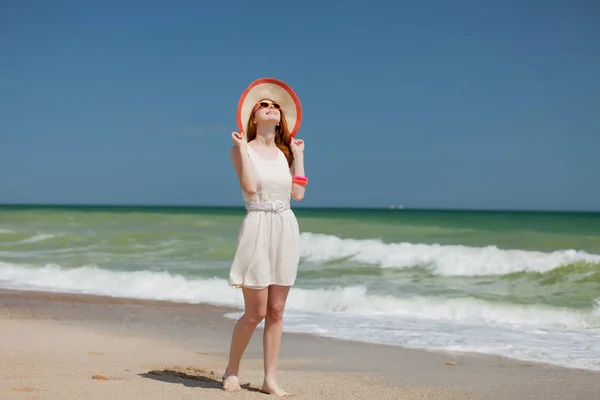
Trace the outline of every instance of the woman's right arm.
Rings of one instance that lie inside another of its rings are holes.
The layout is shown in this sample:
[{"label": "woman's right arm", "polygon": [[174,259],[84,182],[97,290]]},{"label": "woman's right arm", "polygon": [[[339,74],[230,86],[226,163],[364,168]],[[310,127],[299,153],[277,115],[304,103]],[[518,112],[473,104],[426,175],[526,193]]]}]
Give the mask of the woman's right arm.
[{"label": "woman's right arm", "polygon": [[239,180],[240,186],[243,191],[249,195],[254,195],[257,191],[257,183],[251,162],[248,155],[246,145],[239,146],[237,145],[233,145],[230,151],[230,155]]}]

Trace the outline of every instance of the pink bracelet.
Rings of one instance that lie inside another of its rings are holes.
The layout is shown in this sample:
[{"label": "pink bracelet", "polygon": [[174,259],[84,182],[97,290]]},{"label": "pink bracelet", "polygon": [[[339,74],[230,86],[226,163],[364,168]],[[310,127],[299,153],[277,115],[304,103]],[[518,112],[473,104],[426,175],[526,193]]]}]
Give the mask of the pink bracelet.
[{"label": "pink bracelet", "polygon": [[294,182],[292,183],[303,184],[307,184],[308,182],[308,178],[305,176],[300,176],[294,175],[292,181]]}]

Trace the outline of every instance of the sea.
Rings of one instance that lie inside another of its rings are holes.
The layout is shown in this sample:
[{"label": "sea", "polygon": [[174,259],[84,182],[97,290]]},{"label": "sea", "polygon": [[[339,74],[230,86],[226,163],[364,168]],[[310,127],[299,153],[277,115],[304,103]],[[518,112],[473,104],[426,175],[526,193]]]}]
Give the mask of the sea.
[{"label": "sea", "polygon": [[[328,209],[294,208],[301,230],[301,260],[296,283],[289,295],[284,320],[284,331],[423,349],[481,353],[590,370],[600,371],[600,213],[384,209]],[[241,291],[228,285],[229,269],[245,209],[236,207],[16,206],[0,206],[0,288],[62,292],[240,307],[240,312],[224,312],[227,318],[239,318],[243,304]]]}]

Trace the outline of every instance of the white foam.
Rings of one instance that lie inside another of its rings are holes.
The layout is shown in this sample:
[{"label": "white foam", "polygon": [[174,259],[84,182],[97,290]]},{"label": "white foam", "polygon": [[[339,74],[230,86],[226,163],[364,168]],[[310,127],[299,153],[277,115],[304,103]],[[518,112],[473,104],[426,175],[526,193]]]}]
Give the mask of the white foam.
[{"label": "white foam", "polygon": [[[284,327],[285,331],[313,334],[327,337],[424,349],[493,354],[521,360],[543,362],[563,366],[600,371],[600,330],[554,330],[506,325],[499,325],[492,328],[486,325],[474,323],[447,323],[443,321],[425,320],[412,317],[393,318],[388,316],[361,316],[343,315],[336,318],[326,315],[288,311],[285,317]],[[225,314],[230,318],[238,318],[240,313]]]},{"label": "white foam", "polygon": [[562,266],[580,262],[600,263],[600,255],[574,250],[561,250],[550,252],[515,250],[502,250],[495,246],[477,247],[453,245],[399,243],[385,243],[380,240],[372,239],[365,240],[345,239],[334,236],[304,232],[301,237],[302,243],[302,256],[306,261],[323,262],[345,259],[360,263],[379,265],[384,268],[408,268],[417,266],[427,268],[434,274],[446,276],[468,276],[501,275],[517,272],[546,272]]},{"label": "white foam", "polygon": [[229,287],[226,281],[221,279],[187,279],[180,275],[173,275],[166,272],[136,271],[111,271],[102,269],[92,265],[88,265],[71,269],[63,269],[58,265],[50,264],[40,267],[27,264],[20,264],[8,263],[0,261],[0,287],[16,289],[32,289],[50,291],[80,293],[130,298],[165,300],[180,302],[188,302],[195,303],[202,302],[220,305],[242,305],[240,293],[233,290],[227,290]]},{"label": "white foam", "polygon": [[534,326],[538,327],[557,328],[586,329],[600,327],[600,315],[589,311],[576,312],[570,309],[539,305],[521,305],[499,302],[491,302],[470,297],[456,298],[417,296],[402,298],[369,294],[364,286],[357,286],[333,289],[295,289],[290,295],[288,302],[290,308],[302,311],[356,315],[389,315],[427,320],[483,323],[492,325]]},{"label": "white foam", "polygon": [[[542,305],[519,305],[508,303],[497,303],[471,298],[448,299],[439,297],[414,296],[403,298],[370,294],[364,285],[340,288],[318,289],[296,288],[290,293],[287,304],[289,309],[308,312],[351,315],[381,315],[416,318],[425,320],[485,323],[489,325],[499,325],[504,324],[556,328],[586,329],[600,326],[600,317],[592,311],[582,312]],[[186,278],[181,275],[164,272],[138,271],[111,271],[92,266],[68,269],[52,264],[41,267],[29,265],[0,262],[0,287],[19,288],[94,294],[132,298],[168,300],[177,302],[206,303],[235,306],[243,306],[240,292],[230,287],[225,279]]]}]

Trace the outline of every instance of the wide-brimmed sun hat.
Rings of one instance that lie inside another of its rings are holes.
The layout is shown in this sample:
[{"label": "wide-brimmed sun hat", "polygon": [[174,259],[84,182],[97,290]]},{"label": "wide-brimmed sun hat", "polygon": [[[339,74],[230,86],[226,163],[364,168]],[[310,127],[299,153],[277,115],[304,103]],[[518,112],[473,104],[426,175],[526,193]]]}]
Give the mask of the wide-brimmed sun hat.
[{"label": "wide-brimmed sun hat", "polygon": [[239,101],[237,111],[237,124],[240,131],[247,132],[247,128],[248,122],[253,110],[257,103],[263,100],[270,100],[280,105],[286,120],[288,128],[292,137],[296,135],[301,124],[302,118],[302,109],[300,101],[298,97],[291,87],[282,81],[274,78],[262,78],[256,80],[250,84],[242,94]]}]

